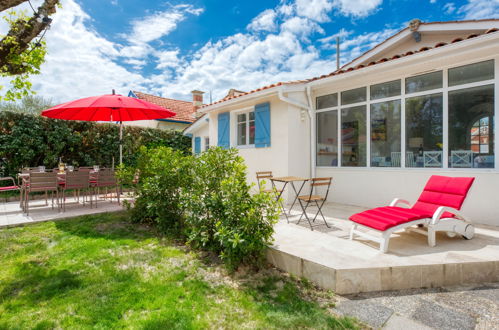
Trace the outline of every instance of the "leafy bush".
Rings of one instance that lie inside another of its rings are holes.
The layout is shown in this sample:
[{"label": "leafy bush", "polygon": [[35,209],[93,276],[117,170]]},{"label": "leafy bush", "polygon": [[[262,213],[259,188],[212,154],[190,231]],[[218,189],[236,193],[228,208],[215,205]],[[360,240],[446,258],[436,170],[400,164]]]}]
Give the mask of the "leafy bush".
[{"label": "leafy bush", "polygon": [[219,148],[212,148],[194,159],[192,186],[184,203],[188,212],[186,216],[188,242],[194,246],[204,248],[219,254],[223,261],[231,268],[235,268],[241,263],[253,263],[259,261],[268,245],[272,242],[273,224],[277,221],[279,212],[276,201],[271,195],[262,192],[250,195],[251,186],[247,183],[246,176],[247,169],[242,158],[237,155],[236,149],[226,150]]},{"label": "leafy bush", "polygon": [[[190,186],[191,176],[190,172],[192,157],[183,155],[182,152],[166,147],[160,147],[149,150],[143,146],[140,151],[137,164],[137,168],[140,173],[140,179],[136,193],[140,197],[136,199],[134,207],[132,210],[132,219],[136,221],[144,221],[156,223],[162,230],[179,233],[181,229],[182,225],[183,210],[181,205],[182,191],[186,189]],[[135,171],[128,171],[129,176],[134,175]]]},{"label": "leafy bush", "polygon": [[[14,176],[22,167],[44,165],[48,168],[56,167],[60,158],[66,163],[76,166],[91,166],[95,164],[111,166],[113,157],[116,164],[119,160],[119,126],[112,124],[104,124],[88,122],[56,120],[27,114],[0,111],[0,157],[5,163],[4,175]],[[191,147],[191,139],[178,132],[127,126],[124,128],[123,145],[123,159],[125,164],[132,165],[136,164],[138,151],[141,146],[155,147],[160,146],[167,146],[188,154]]]},{"label": "leafy bush", "polygon": [[[133,214],[135,220],[156,222],[162,229],[174,229],[186,239],[191,246],[217,253],[229,268],[236,269],[241,263],[256,264],[261,260],[272,239],[273,225],[278,219],[278,206],[272,195],[261,192],[252,195],[249,190],[253,187],[246,182],[246,167],[242,158],[238,156],[236,150],[224,150],[220,148],[212,148],[197,156],[189,155],[185,156],[168,148],[146,149],[142,148],[137,169],[141,172]],[[129,170],[129,176],[133,172]]]}]

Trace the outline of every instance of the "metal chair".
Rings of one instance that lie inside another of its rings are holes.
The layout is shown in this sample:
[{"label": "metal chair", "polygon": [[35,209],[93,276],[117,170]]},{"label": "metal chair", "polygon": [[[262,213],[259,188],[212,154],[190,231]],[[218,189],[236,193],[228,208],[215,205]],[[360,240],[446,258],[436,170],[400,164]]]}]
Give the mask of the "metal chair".
[{"label": "metal chair", "polygon": [[[62,193],[61,197],[62,201],[62,206],[63,212],[65,212],[66,200],[66,190],[70,189],[74,191],[74,197],[77,203],[79,202],[81,190],[85,190],[88,192],[90,185],[90,179],[89,172],[85,171],[79,171],[69,172],[69,171],[65,173],[65,179],[63,184],[59,185]],[[85,194],[83,197],[83,205],[85,205]],[[91,206],[93,201],[90,198]]]},{"label": "metal chair", "polygon": [[10,181],[10,185],[8,186],[1,186],[0,188],[0,192],[15,191],[20,191],[20,205],[22,208],[22,191],[19,185],[15,183],[15,179],[12,177],[2,177],[1,179],[0,177],[0,181]]},{"label": "metal chair", "polygon": [[51,192],[52,202],[52,209],[54,209],[54,192],[56,195],[57,203],[59,203],[58,184],[57,177],[57,173],[51,173],[53,172],[45,173],[32,172],[27,176],[22,177],[22,187],[24,194],[23,209],[28,216],[29,214],[29,194],[33,192],[45,192],[45,197],[46,205],[48,205],[48,192]]},{"label": "metal chair", "polygon": [[[272,180],[273,176],[272,171],[258,171],[260,172],[256,172],[257,181],[259,189],[260,190],[266,193],[270,193],[274,194],[276,199],[278,202],[282,210],[285,215],[288,222],[289,224],[289,220],[286,211],[282,202],[279,197],[282,193],[283,189],[277,189],[277,188]],[[265,183],[261,181],[266,180],[268,179],[271,183],[272,187],[272,189],[263,189],[266,188],[262,185]]]},{"label": "metal chair", "polygon": [[[320,213],[326,226],[326,227],[330,228],[322,212],[322,208],[328,196],[332,180],[332,177],[326,177],[322,178],[314,178],[310,179],[310,193],[307,195],[298,196],[298,199],[303,212],[298,221],[299,224],[304,215],[307,220],[310,226],[311,230],[313,230],[312,222],[316,222],[315,221],[319,213]],[[306,212],[306,210],[311,203],[315,203],[318,209],[314,217],[311,221]],[[316,188],[321,186],[327,186],[326,194],[322,195],[314,195],[313,193]]]},{"label": "metal chair", "polygon": [[[108,188],[115,188],[117,197],[118,204],[120,204],[120,198],[119,185],[114,171],[110,169],[106,169],[90,174],[90,182],[91,186],[94,190],[95,195],[95,205],[97,209],[97,204],[100,188],[105,188],[105,197],[107,194]],[[112,203],[112,196],[111,201]]]}]

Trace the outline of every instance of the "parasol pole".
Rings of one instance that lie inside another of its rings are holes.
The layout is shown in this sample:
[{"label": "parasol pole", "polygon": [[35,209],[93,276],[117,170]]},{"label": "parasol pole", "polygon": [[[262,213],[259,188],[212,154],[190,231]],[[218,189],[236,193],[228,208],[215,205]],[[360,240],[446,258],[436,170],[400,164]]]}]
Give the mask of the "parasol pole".
[{"label": "parasol pole", "polygon": [[123,147],[122,143],[123,133],[123,124],[121,120],[120,122],[120,144],[119,148],[120,156],[120,166],[122,163],[122,155]]}]

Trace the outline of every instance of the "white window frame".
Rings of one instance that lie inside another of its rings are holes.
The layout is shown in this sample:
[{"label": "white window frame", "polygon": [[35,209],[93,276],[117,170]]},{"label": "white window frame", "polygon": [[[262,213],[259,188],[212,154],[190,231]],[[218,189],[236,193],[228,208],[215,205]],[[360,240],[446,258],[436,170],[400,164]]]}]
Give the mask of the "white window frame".
[{"label": "white window frame", "polygon": [[[405,90],[405,79],[430,72],[421,72],[409,74],[390,79],[376,80],[366,86],[367,101],[351,104],[344,106],[341,105],[341,92],[362,87],[362,86],[348,88],[329,92],[315,96],[315,98],[326,95],[338,93],[338,106],[319,110],[315,109],[316,114],[333,110],[337,110],[338,120],[338,166],[320,166],[316,164],[315,166],[319,168],[329,168],[333,169],[344,168],[355,170],[361,170],[370,169],[384,171],[428,171],[469,172],[499,172],[499,142],[497,138],[499,137],[499,57],[489,57],[482,58],[475,58],[469,61],[454,64],[443,67],[439,67],[433,71],[442,71],[442,87],[440,88],[407,94]],[[494,129],[492,133],[494,138],[494,168],[455,168],[449,167],[449,145],[448,140],[449,134],[448,120],[449,116],[448,101],[448,93],[452,91],[482,86],[494,84]],[[407,98],[434,94],[437,93],[442,93],[443,100],[442,104],[443,110],[443,130],[442,167],[438,168],[412,167],[405,167],[406,141],[405,142],[406,126],[406,113],[405,104]],[[396,100],[401,99],[401,167],[371,167],[370,146],[371,129],[370,116],[370,104]],[[341,133],[341,110],[360,105],[366,105],[366,137],[367,143],[366,150],[367,154],[366,165],[361,167],[342,166]],[[448,84],[448,71],[453,68],[478,63],[489,60],[494,60],[494,79],[487,80],[459,85],[450,87]],[[401,95],[373,100],[370,97],[370,86],[394,80],[400,80],[401,84]],[[315,137],[315,143],[317,146],[317,131]],[[316,100],[313,105],[316,107]]]},{"label": "white window frame", "polygon": [[[241,109],[235,110],[231,112],[231,122],[233,123],[231,126],[232,146],[239,149],[255,148],[255,144],[249,144],[249,113],[254,112],[254,107],[249,107]],[[237,117],[241,114],[247,114],[246,119],[246,140],[247,144],[243,145],[238,145],[238,124]],[[256,123],[256,117],[255,120]]]},{"label": "white window frame", "polygon": [[[201,151],[207,151],[209,148],[210,147],[209,142],[209,136],[203,136],[203,150]],[[208,139],[208,144],[207,142]]]}]

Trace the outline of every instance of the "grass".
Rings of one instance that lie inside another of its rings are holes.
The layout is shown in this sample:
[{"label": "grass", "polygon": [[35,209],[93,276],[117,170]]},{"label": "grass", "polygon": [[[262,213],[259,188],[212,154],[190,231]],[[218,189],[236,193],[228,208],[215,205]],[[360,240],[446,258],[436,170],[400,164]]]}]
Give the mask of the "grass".
[{"label": "grass", "polygon": [[233,328],[271,329],[282,328],[334,328],[341,329],[358,327],[354,320],[333,315],[327,308],[335,300],[330,292],[317,290],[307,282],[295,280],[275,270],[270,269],[256,273],[239,273],[229,276],[220,265],[185,248],[147,226],[130,223],[126,212],[79,217],[66,220],[0,230],[0,329],[103,328],[176,329]]}]

